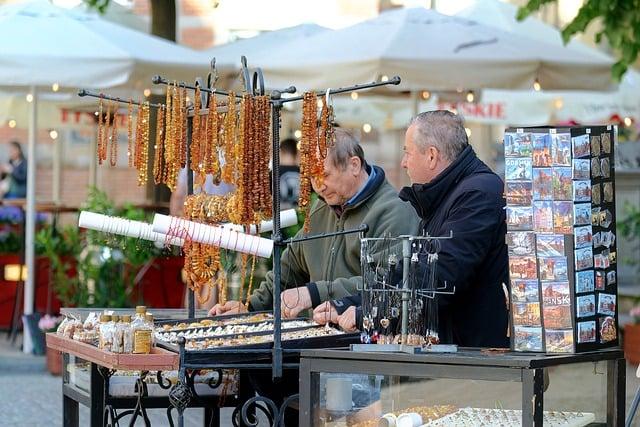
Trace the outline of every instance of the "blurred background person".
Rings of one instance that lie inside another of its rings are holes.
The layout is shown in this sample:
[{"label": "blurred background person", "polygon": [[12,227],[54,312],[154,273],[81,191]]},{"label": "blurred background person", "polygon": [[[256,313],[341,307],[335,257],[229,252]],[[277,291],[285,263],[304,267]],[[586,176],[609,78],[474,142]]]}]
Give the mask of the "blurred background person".
[{"label": "blurred background person", "polygon": [[293,138],[288,138],[280,142],[280,168],[279,172],[280,182],[281,208],[288,209],[297,207],[300,185],[300,171],[297,145],[298,141]]},{"label": "blurred background person", "polygon": [[2,176],[2,180],[0,183],[0,191],[5,199],[25,198],[27,187],[27,161],[24,156],[20,143],[16,141],[11,141],[9,145],[9,159],[8,163],[0,165],[0,172]]}]

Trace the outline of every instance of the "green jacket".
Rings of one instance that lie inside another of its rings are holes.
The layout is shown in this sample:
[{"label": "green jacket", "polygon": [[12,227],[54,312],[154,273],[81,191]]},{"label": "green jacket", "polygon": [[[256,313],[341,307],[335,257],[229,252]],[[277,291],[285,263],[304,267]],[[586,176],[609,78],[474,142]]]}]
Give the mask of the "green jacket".
[{"label": "green jacket", "polygon": [[[281,290],[306,285],[309,289],[314,307],[321,302],[355,294],[362,284],[360,256],[360,240],[358,234],[349,234],[303,242],[299,242],[289,245],[282,254],[281,267]],[[409,204],[401,201],[395,188],[388,183],[381,168],[373,166],[377,170],[372,183],[367,185],[361,194],[338,215],[338,210],[329,206],[320,199],[315,202],[310,213],[311,234],[332,232],[358,228],[363,223],[368,225],[369,229],[365,237],[396,236],[415,233],[418,228],[419,218]],[[268,271],[266,278],[250,297],[250,306],[253,311],[271,310],[273,303],[273,271]],[[295,237],[302,236],[302,230]]]}]

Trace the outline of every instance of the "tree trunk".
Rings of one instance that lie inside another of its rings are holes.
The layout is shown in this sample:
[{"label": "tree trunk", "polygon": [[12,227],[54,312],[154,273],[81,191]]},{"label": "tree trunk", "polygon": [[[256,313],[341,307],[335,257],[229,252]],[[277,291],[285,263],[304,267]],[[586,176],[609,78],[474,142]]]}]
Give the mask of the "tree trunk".
[{"label": "tree trunk", "polygon": [[[177,25],[176,18],[176,0],[150,0],[151,12],[151,34],[172,41],[176,42],[176,29]],[[147,197],[153,200],[154,203],[169,202],[170,196],[170,190],[164,185],[155,185],[153,181],[153,159],[155,156],[154,143],[149,143],[149,172],[147,190]],[[152,112],[151,117],[149,134],[150,141],[155,141],[155,130],[156,114]],[[152,95],[148,100],[153,103],[164,103],[166,97],[162,95]]]}]

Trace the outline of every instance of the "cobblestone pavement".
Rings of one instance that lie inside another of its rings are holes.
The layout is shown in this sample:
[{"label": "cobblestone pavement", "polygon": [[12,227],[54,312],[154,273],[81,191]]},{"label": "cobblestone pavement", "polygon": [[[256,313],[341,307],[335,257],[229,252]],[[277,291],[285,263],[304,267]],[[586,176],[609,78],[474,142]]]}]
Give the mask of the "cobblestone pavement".
[{"label": "cobblestone pavement", "polygon": [[[61,378],[51,376],[45,369],[45,357],[24,355],[8,342],[4,336],[0,335],[0,427],[9,426],[29,427],[34,426],[60,426],[62,422],[62,409]],[[474,403],[480,407],[519,407],[521,398],[518,384],[475,382],[463,383],[450,380],[433,380],[429,381],[403,384],[398,392],[404,402],[419,404],[419,398],[434,394],[447,403],[466,405]],[[550,371],[551,385],[545,396],[545,408],[560,410],[589,410],[603,413],[606,404],[600,397],[606,384],[602,370],[604,366],[600,364],[591,368],[571,369],[560,372]],[[640,381],[635,375],[635,367],[627,364],[627,413]],[[203,411],[199,409],[186,410],[185,426],[203,426]],[[153,426],[163,426],[168,425],[164,410],[149,410],[151,421]],[[80,426],[88,425],[89,410],[80,404]],[[231,409],[224,408],[222,412],[222,425],[230,426]],[[573,390],[589,390],[578,398]],[[633,425],[640,427],[640,414],[638,414]],[[468,396],[477,396],[473,403],[467,401]],[[144,425],[141,421],[135,425]]]}]

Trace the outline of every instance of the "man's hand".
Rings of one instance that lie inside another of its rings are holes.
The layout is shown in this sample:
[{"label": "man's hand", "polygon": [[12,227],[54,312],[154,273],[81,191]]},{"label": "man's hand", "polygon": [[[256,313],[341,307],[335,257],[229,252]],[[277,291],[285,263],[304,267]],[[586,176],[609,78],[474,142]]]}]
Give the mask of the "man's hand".
[{"label": "man's hand", "polygon": [[209,316],[227,315],[243,313],[248,311],[244,304],[238,301],[227,301],[224,305],[218,304],[211,308],[209,312]]},{"label": "man's hand", "polygon": [[349,332],[353,332],[357,331],[356,322],[356,306],[351,306],[345,311],[340,315],[338,317],[338,324],[344,331]]},{"label": "man's hand", "polygon": [[282,317],[287,318],[292,318],[297,317],[300,312],[312,307],[311,296],[306,286],[301,286],[286,290],[281,293],[281,301]]},{"label": "man's hand", "polygon": [[314,309],[313,314],[313,320],[317,323],[323,325],[329,323],[338,324],[338,314],[334,306],[328,301],[321,304]]}]

